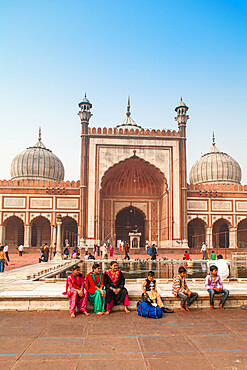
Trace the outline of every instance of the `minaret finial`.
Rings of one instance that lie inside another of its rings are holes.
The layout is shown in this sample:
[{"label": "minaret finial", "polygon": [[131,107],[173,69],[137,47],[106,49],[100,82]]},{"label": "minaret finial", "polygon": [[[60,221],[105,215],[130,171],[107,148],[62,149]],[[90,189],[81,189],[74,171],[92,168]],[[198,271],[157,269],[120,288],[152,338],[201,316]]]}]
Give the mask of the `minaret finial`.
[{"label": "minaret finial", "polygon": [[127,110],[126,115],[128,118],[131,114],[130,109],[130,98],[128,95],[128,99]]},{"label": "minaret finial", "polygon": [[85,99],[86,97],[86,91],[85,93]]},{"label": "minaret finial", "polygon": [[212,145],[215,146],[215,139],[214,130],[213,132],[212,141]]},{"label": "minaret finial", "polygon": [[180,98],[180,101],[182,101],[182,95]]},{"label": "minaret finial", "polygon": [[39,133],[38,140],[41,141],[41,126],[39,126]]}]

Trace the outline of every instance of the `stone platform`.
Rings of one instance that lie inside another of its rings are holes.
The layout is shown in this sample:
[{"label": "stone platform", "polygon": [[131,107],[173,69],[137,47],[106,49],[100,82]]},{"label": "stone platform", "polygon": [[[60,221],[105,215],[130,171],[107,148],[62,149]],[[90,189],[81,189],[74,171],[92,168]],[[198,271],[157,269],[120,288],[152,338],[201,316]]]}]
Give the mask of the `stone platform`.
[{"label": "stone platform", "polygon": [[[56,269],[61,270],[78,262],[73,260],[54,261],[22,267],[7,271],[0,275],[0,310],[9,311],[17,311],[62,310],[68,310],[68,298],[61,293],[65,290],[65,283],[64,279],[47,279],[46,276],[52,271]],[[230,295],[226,303],[226,307],[235,308],[239,308],[247,304],[247,279],[238,279],[238,281],[229,281],[224,282],[224,287],[230,291]],[[179,309],[179,300],[171,294],[172,279],[157,279],[158,290],[167,307],[175,309]],[[193,306],[195,308],[209,308],[209,302],[208,294],[204,286],[204,279],[186,279],[191,290],[199,293],[199,297],[197,301]],[[129,292],[130,302],[130,309],[136,309],[136,304],[140,297],[142,279],[126,280],[126,286]],[[218,306],[219,297],[215,297],[215,306]],[[113,308],[116,310],[122,309],[123,306]],[[89,312],[92,307],[89,302],[88,306]]]},{"label": "stone platform", "polygon": [[247,368],[247,328],[246,311],[239,309],[230,309],[225,311],[195,310],[188,312],[178,312],[174,314],[166,314],[159,320],[141,318],[135,311],[127,315],[122,312],[116,312],[109,316],[92,314],[87,317],[81,314],[72,320],[67,312],[5,312],[0,314],[0,370],[48,370],[116,370],[162,370],[166,369],[179,370],[185,370],[198,369],[203,370],[216,369],[241,370]]}]

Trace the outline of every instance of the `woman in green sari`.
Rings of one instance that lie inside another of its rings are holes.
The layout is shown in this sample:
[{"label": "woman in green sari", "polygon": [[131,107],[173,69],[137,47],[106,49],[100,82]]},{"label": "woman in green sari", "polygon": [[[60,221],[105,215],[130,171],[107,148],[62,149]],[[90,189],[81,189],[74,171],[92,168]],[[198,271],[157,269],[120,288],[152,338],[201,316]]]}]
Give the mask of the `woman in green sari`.
[{"label": "woman in green sari", "polygon": [[105,298],[106,294],[105,290],[103,290],[104,285],[103,280],[103,275],[104,275],[101,271],[101,267],[99,263],[94,263],[92,267],[93,271],[87,274],[85,287],[88,292],[88,296],[90,301],[91,301],[94,306],[94,311],[97,315],[101,315],[105,313]]}]

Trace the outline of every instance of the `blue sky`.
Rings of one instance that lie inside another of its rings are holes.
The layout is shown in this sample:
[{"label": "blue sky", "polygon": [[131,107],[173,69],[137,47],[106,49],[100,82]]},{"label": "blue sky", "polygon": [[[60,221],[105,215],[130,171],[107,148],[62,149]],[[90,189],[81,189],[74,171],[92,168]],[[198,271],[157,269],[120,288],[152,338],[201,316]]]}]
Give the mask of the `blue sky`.
[{"label": "blue sky", "polygon": [[0,147],[0,178],[10,178],[10,166],[14,155],[37,142],[38,126],[42,126],[42,142],[64,162],[66,179],[73,180],[79,179],[80,153],[80,125],[77,105],[86,92],[93,105],[91,126],[112,127],[122,122],[126,111],[127,95],[131,96],[132,117],[138,124],[148,128],[176,128],[174,109],[181,95],[190,108],[187,135],[188,170],[202,154],[210,148],[212,131],[215,131],[217,146],[237,160],[243,169],[242,183],[247,183],[247,108],[247,2],[238,0],[189,0],[185,1],[173,0],[133,1],[125,0],[103,1],[99,0],[81,1],[33,0],[29,1],[1,0],[0,5],[0,77],[0,120],[1,124]]}]

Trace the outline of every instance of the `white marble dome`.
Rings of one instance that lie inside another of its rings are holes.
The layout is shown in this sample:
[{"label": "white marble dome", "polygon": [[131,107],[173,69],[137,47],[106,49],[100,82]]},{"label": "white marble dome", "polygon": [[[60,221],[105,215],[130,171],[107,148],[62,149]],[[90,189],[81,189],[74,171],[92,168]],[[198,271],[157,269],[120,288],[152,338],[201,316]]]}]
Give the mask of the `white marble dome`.
[{"label": "white marble dome", "polygon": [[238,184],[240,184],[241,178],[241,169],[237,161],[227,154],[219,150],[215,145],[214,138],[213,139],[213,144],[210,150],[199,159],[192,167],[190,171],[189,178],[190,183],[196,184],[211,183]]},{"label": "white marble dome", "polygon": [[13,160],[11,166],[11,175],[12,179],[21,180],[47,180],[62,181],[64,178],[64,167],[62,163],[59,158],[48,149],[45,146],[41,141],[41,135],[38,141],[33,147],[28,148],[16,156]]}]

